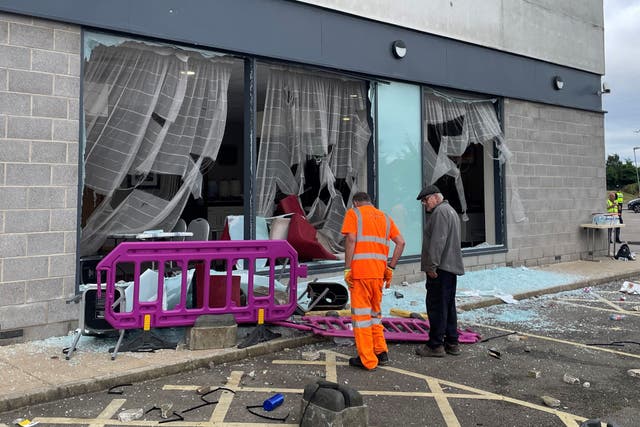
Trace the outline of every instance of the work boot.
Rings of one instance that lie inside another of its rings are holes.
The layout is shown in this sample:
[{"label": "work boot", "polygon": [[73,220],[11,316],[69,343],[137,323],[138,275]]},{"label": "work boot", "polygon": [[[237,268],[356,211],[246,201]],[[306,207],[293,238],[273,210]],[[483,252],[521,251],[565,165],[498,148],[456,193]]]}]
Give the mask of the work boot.
[{"label": "work boot", "polygon": [[[349,359],[349,364],[350,366],[360,368],[369,371],[369,370],[366,366],[365,367],[361,361],[359,356],[357,356]],[[374,368],[370,370],[374,370],[376,368]]]},{"label": "work boot", "polygon": [[461,352],[460,348],[458,344],[449,344],[445,343],[444,348],[445,352],[448,354],[452,355],[457,356],[461,354]]},{"label": "work boot", "polygon": [[416,354],[423,357],[444,357],[446,353],[443,346],[438,346],[434,348],[429,347],[428,345],[424,345],[417,348],[416,350]]},{"label": "work boot", "polygon": [[389,363],[388,351],[387,353],[386,351],[376,355],[376,356],[378,360],[378,365],[383,366]]}]

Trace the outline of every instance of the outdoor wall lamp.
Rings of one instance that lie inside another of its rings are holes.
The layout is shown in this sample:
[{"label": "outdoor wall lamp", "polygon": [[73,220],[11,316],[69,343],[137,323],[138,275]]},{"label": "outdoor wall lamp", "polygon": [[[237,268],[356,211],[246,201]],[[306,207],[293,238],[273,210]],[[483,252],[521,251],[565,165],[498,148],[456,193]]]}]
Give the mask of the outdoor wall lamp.
[{"label": "outdoor wall lamp", "polygon": [[394,57],[398,59],[402,59],[406,55],[407,51],[407,48],[405,43],[401,40],[397,40],[392,43],[392,52]]},{"label": "outdoor wall lamp", "polygon": [[596,93],[597,95],[608,94],[612,91],[611,90],[609,87],[607,82],[603,82],[602,85],[601,89],[597,90]]},{"label": "outdoor wall lamp", "polygon": [[556,90],[559,90],[563,89],[564,83],[563,79],[559,76],[555,76],[553,79],[553,85]]}]

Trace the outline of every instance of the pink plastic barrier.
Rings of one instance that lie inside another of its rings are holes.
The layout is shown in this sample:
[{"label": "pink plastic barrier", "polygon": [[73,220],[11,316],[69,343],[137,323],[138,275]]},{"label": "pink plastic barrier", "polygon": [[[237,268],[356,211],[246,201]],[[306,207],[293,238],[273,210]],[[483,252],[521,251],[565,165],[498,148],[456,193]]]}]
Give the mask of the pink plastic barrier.
[{"label": "pink plastic barrier", "polygon": [[[238,323],[258,323],[259,310],[263,312],[265,322],[284,320],[292,315],[297,305],[297,282],[299,277],[306,277],[307,269],[305,265],[299,265],[296,251],[285,240],[268,240],[264,241],[241,241],[125,242],[120,244],[97,265],[98,298],[100,297],[101,279],[106,276],[105,318],[116,329],[123,329],[192,326],[200,315],[232,313]],[[122,274],[125,269],[133,278],[133,303],[131,309],[116,311],[115,292],[116,274]],[[140,274],[151,266],[157,270],[158,280],[155,298],[151,301],[140,301]],[[181,277],[179,302],[171,308],[163,309],[163,299],[169,266],[173,267],[173,275]],[[288,272],[284,276],[288,281],[286,292],[287,302],[283,304],[275,303],[275,280],[284,271]],[[260,273],[268,283],[268,289],[262,294],[255,293],[256,265],[263,265],[268,264]],[[238,297],[239,275],[244,272],[247,276],[246,302],[239,304]],[[188,292],[187,271],[196,267],[195,288]],[[245,271],[233,270],[238,260],[242,260]],[[210,267],[219,271],[209,277]]]},{"label": "pink plastic barrier", "polygon": [[[296,323],[288,321],[276,322],[276,324],[306,331],[310,331],[321,336],[329,336],[336,337],[353,338],[353,332],[351,328],[351,317],[309,316],[304,316],[301,323]],[[410,318],[394,318],[382,318],[385,339],[392,341],[409,341],[424,342],[428,340],[429,321],[425,320]],[[480,341],[480,334],[474,332],[470,330],[459,330],[459,343],[474,343]]]}]

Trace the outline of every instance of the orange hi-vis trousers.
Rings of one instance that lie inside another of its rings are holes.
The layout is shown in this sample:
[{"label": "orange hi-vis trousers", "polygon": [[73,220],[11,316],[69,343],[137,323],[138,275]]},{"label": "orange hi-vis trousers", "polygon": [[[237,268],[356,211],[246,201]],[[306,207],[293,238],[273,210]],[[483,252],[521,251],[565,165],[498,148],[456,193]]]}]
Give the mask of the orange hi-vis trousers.
[{"label": "orange hi-vis trousers", "polygon": [[381,319],[381,307],[383,279],[354,279],[352,288],[350,286],[351,300],[352,325],[354,334],[355,342],[360,360],[367,369],[374,369],[378,364],[377,354],[388,351],[387,345],[384,337]]}]

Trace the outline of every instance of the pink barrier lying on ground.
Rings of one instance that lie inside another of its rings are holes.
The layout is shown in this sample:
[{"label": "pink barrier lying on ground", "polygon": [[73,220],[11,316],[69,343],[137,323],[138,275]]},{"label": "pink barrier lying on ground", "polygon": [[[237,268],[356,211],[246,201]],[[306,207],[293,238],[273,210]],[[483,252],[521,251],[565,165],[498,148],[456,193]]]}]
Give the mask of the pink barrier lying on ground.
[{"label": "pink barrier lying on ground", "polygon": [[[296,251],[285,240],[268,240],[264,241],[203,241],[123,242],[101,260],[97,267],[97,293],[100,298],[101,279],[106,278],[105,318],[115,329],[123,329],[192,326],[199,316],[213,314],[233,314],[237,323],[256,323],[259,319],[259,312],[263,312],[265,322],[284,320],[292,315],[297,305],[297,282],[299,277],[306,277],[307,267],[299,264]],[[115,302],[117,275],[128,268],[132,276],[133,300],[131,311],[123,310],[123,304]],[[180,298],[178,303],[170,308],[163,308],[164,284],[170,269],[181,276]],[[140,274],[147,268],[157,269],[158,277],[155,300],[149,301],[140,301]],[[283,276],[289,280],[286,291],[287,303],[277,304],[275,297],[276,269],[280,275],[286,269],[288,273]],[[234,269],[240,259],[248,277],[246,301],[242,303],[238,302],[239,271]],[[267,265],[260,274],[268,278],[268,289],[265,296],[254,293],[256,265]],[[195,284],[189,293],[188,272],[189,268],[196,268]],[[218,270],[217,275],[209,277],[207,273],[211,269]],[[227,285],[222,289],[213,288],[222,284]]]},{"label": "pink barrier lying on ground", "polygon": [[[305,316],[298,322],[284,321],[275,323],[279,325],[312,332],[319,335],[336,337],[353,338],[353,332],[351,328],[351,317],[346,316],[342,317],[320,316]],[[424,320],[412,318],[382,318],[385,339],[392,341],[409,341],[424,342],[429,340],[428,336],[429,324],[428,320]],[[459,330],[459,343],[474,343],[480,341],[480,334],[467,330]]]}]

